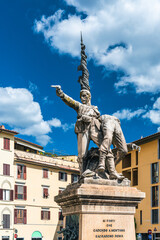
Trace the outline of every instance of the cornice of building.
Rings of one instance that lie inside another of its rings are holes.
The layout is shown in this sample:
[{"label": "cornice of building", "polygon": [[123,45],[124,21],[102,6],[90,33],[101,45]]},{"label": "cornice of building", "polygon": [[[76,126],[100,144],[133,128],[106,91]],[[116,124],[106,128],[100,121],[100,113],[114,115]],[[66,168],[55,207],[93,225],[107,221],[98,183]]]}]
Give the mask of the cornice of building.
[{"label": "cornice of building", "polygon": [[138,144],[136,145],[141,145],[152,141],[160,138],[160,132],[156,132],[158,133],[155,133],[146,137],[133,141],[133,143]]},{"label": "cornice of building", "polygon": [[71,171],[74,172],[79,173],[78,164],[78,163],[73,162],[66,160],[59,159],[45,156],[43,156],[36,154],[15,150],[15,154],[14,161],[17,163],[23,163],[35,165],[43,167],[48,167],[59,170]]}]

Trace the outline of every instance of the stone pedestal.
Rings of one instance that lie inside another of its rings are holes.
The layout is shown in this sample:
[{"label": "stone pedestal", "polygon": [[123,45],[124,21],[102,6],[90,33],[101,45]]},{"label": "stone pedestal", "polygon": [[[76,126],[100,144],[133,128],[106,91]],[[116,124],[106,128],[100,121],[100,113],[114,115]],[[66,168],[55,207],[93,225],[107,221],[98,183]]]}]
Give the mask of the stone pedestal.
[{"label": "stone pedestal", "polygon": [[79,240],[95,240],[100,239],[125,240],[135,240],[135,231],[134,218],[135,208],[140,201],[145,197],[145,193],[142,192],[133,187],[130,187],[127,181],[120,184],[117,183],[117,181],[103,180],[102,181],[91,179],[87,179],[80,183],[72,184],[67,187],[62,193],[55,197],[55,200],[62,208],[63,215],[65,216],[66,225],[70,224],[74,227],[74,220],[79,221]]}]

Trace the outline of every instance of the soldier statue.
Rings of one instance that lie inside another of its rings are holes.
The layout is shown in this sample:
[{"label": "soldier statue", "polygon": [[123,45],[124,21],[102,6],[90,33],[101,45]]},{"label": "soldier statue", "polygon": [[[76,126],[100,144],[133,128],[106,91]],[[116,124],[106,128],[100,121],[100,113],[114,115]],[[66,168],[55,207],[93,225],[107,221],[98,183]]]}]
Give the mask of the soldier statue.
[{"label": "soldier statue", "polygon": [[[91,94],[89,84],[89,73],[87,67],[87,57],[85,53],[85,45],[83,44],[82,35],[81,36],[81,63],[77,70],[82,70],[82,76],[79,77],[79,82],[81,86],[80,97],[82,103],[78,102],[67,95],[61,90],[61,86],[55,85],[52,87],[56,87],[56,93],[62,100],[66,104],[77,112],[77,120],[75,126],[75,133],[77,134],[78,150],[78,160],[80,172],[81,176],[85,170],[84,160],[88,152],[89,143],[91,139],[98,147],[99,149],[99,161],[98,165],[97,172],[99,176],[104,176],[106,168],[106,166],[109,174],[109,179],[118,179],[123,180],[124,176],[118,173],[115,169],[115,161],[118,162],[126,155],[128,151],[126,142],[121,128],[119,119],[114,116],[108,115],[103,115],[101,116],[97,106],[91,105]],[[117,153],[116,158],[113,154],[111,148],[112,143],[117,149]]]}]

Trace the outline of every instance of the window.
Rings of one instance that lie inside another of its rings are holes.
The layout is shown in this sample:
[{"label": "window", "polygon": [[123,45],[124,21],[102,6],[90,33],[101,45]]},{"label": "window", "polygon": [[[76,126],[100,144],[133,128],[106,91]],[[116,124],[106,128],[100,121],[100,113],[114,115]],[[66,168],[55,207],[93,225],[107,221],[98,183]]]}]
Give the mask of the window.
[{"label": "window", "polygon": [[43,169],[43,178],[48,178],[48,169]]},{"label": "window", "polygon": [[140,225],[142,225],[142,210],[140,210]]},{"label": "window", "polygon": [[49,197],[48,188],[49,187],[43,187],[43,198],[48,198]]},{"label": "window", "polygon": [[59,172],[59,180],[63,181],[67,181],[67,173],[63,172]]},{"label": "window", "polygon": [[10,175],[10,165],[8,164],[3,164],[3,175],[11,176]]},{"label": "window", "polygon": [[138,165],[138,151],[136,151],[136,165]]},{"label": "window", "polygon": [[8,229],[10,228],[10,215],[8,214],[3,214],[3,228]]},{"label": "window", "polygon": [[62,237],[58,237],[58,240],[62,240]]},{"label": "window", "polygon": [[139,185],[138,184],[138,168],[133,169],[133,173],[132,171],[133,175],[133,186]]},{"label": "window", "polygon": [[153,163],[151,166],[151,170],[152,174],[151,172],[152,176],[152,179],[151,180],[152,184],[160,182],[159,181],[159,172],[158,167],[159,169],[158,163]]},{"label": "window", "polygon": [[4,138],[4,144],[3,148],[6,150],[10,150],[10,139],[8,138]]},{"label": "window", "polygon": [[158,194],[159,191],[158,186],[154,186],[153,188],[152,186],[152,207],[158,207],[158,198],[159,192]]},{"label": "window", "polygon": [[128,153],[122,161],[122,168],[126,168],[131,167],[131,152],[129,155]]},{"label": "window", "polygon": [[59,188],[59,194],[63,192],[65,189],[66,188]]},{"label": "window", "polygon": [[158,214],[158,209],[152,209],[152,224],[158,224],[159,221],[158,216],[159,212]]},{"label": "window", "polygon": [[62,210],[60,208],[59,213],[59,220],[62,221],[63,221],[64,216],[62,214]]},{"label": "window", "polygon": [[4,189],[0,189],[0,200],[11,201],[13,201],[13,190]]},{"label": "window", "polygon": [[9,201],[10,199],[10,190],[3,190],[3,200]]},{"label": "window", "polygon": [[76,174],[71,174],[71,183],[74,183],[78,181],[78,175]]},{"label": "window", "polygon": [[50,220],[50,211],[46,210],[42,210],[41,213],[41,220]]},{"label": "window", "polygon": [[22,179],[26,180],[26,166],[24,165],[17,164],[17,177],[18,179]]},{"label": "window", "polygon": [[19,185],[15,185],[15,199],[20,199],[27,200],[27,187],[25,186]]},{"label": "window", "polygon": [[17,224],[26,224],[27,222],[27,210],[25,209],[15,209],[14,212],[14,223]]},{"label": "window", "polygon": [[127,171],[123,171],[122,174],[126,177],[124,178],[128,178],[131,182],[131,170],[125,170]]}]

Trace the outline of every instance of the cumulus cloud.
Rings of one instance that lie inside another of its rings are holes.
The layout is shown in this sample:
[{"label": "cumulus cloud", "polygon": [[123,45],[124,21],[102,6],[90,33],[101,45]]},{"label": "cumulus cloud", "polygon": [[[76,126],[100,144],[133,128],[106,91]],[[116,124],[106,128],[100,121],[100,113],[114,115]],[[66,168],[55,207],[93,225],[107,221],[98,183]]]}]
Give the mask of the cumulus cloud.
[{"label": "cumulus cloud", "polygon": [[52,48],[56,49],[63,54],[69,53],[73,57],[79,56],[79,39],[80,31],[82,30],[87,48],[87,52],[90,58],[93,58],[96,64],[105,66],[108,69],[122,69],[125,73],[125,77],[121,78],[115,85],[117,89],[126,88],[129,84],[133,85],[138,93],[147,92],[160,92],[160,83],[159,79],[160,73],[160,60],[159,56],[160,46],[160,1],[156,0],[152,1],[148,0],[127,0],[129,1],[121,0],[110,1],[98,0],[65,0],[68,5],[74,6],[76,10],[76,14],[71,13],[67,14],[63,14],[64,10],[60,9],[50,17],[42,16],[41,20],[35,20],[34,30],[38,33],[43,33],[46,41]]},{"label": "cumulus cloud", "polygon": [[0,91],[1,100],[0,109],[0,124],[7,124],[13,129],[23,135],[32,136],[36,138],[37,142],[43,145],[44,147],[51,140],[49,135],[52,131],[51,127],[61,127],[63,130],[63,125],[60,120],[55,118],[49,121],[45,121],[43,118],[41,110],[39,103],[35,102],[33,98],[33,95],[27,89],[21,88],[10,88],[12,87],[2,88],[1,86]]},{"label": "cumulus cloud", "polygon": [[[153,124],[160,125],[160,96],[154,103],[152,109],[147,112],[147,113],[143,115],[143,118],[148,118]],[[160,127],[159,126],[158,131],[160,131]]]},{"label": "cumulus cloud", "polygon": [[140,109],[133,111],[130,109],[122,109],[122,110],[115,112],[113,115],[122,120],[130,120],[135,117],[139,117],[141,115],[145,112],[147,111],[143,109]]}]

